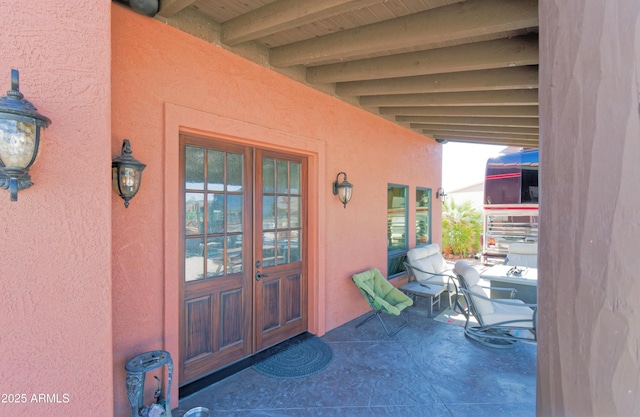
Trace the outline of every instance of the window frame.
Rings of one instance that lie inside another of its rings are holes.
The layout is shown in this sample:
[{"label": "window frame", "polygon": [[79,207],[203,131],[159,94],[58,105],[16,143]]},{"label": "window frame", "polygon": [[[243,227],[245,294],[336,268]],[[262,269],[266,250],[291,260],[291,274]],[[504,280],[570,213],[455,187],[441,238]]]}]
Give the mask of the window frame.
[{"label": "window frame", "polygon": [[[416,187],[415,192],[415,219],[416,223],[415,228],[416,235],[415,237],[416,247],[421,246],[427,245],[432,243],[432,203],[433,195],[432,188],[428,187]],[[422,242],[419,240],[420,236],[419,229],[420,231],[419,222],[419,209],[424,206],[418,206],[418,192],[422,191],[428,193],[427,214],[427,237],[426,242]]]},{"label": "window frame", "polygon": [[[410,187],[408,185],[389,183],[387,185],[387,270],[387,279],[391,279],[405,273],[405,269],[403,264],[406,260],[406,255],[409,248],[409,200],[409,191]],[[392,207],[390,197],[393,197],[390,193],[392,188],[395,188],[404,190],[404,247],[400,247],[389,250],[393,247],[391,244],[393,231],[393,227],[390,223],[391,218],[389,214],[389,211],[396,208]]]}]

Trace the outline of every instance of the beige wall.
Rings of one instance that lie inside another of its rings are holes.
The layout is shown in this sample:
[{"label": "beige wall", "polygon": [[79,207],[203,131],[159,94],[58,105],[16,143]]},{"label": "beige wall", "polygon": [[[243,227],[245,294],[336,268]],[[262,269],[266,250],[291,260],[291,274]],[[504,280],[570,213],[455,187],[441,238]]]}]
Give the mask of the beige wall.
[{"label": "beige wall", "polygon": [[639,185],[640,181],[640,2],[634,0],[600,1],[540,0],[541,51],[540,80],[541,161],[539,320],[537,415],[542,416],[631,416],[640,414],[640,278],[638,274],[638,257],[640,253]]},{"label": "beige wall", "polygon": [[10,202],[8,193],[0,189],[0,374],[0,416],[50,415],[55,416],[113,416],[111,304],[110,61],[110,2],[105,0],[69,4],[56,1],[45,0],[37,2],[0,1],[2,21],[0,33],[0,92],[10,90],[10,69],[20,70],[20,91],[53,123],[45,132],[38,160],[31,170],[34,186],[19,193],[17,202]]}]

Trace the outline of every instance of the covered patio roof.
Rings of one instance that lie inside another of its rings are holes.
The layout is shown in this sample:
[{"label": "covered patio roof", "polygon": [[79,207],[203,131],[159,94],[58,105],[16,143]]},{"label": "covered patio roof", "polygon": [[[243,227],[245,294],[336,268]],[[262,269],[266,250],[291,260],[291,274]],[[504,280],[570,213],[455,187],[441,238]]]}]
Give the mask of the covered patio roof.
[{"label": "covered patio roof", "polygon": [[538,0],[328,0],[322,1],[270,0],[163,0],[155,18],[209,42],[217,44],[237,54],[419,133],[430,139],[527,147],[538,147],[539,134],[538,111]]}]

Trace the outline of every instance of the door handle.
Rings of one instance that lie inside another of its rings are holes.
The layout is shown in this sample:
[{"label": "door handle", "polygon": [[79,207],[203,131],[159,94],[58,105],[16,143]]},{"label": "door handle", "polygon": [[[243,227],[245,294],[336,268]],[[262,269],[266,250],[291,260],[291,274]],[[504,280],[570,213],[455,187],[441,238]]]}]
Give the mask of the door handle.
[{"label": "door handle", "polygon": [[263,278],[269,277],[268,276],[267,274],[264,274],[259,271],[257,271],[256,274],[256,281],[260,281]]}]

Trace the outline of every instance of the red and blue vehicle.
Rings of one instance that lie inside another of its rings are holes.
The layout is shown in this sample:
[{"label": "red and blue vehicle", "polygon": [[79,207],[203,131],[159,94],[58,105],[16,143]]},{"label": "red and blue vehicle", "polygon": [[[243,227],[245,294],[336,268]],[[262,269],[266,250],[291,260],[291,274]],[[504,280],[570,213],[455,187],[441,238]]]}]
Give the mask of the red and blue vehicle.
[{"label": "red and blue vehicle", "polygon": [[539,153],[536,149],[503,154],[487,161],[484,189],[484,214],[482,260],[487,263],[502,262],[507,255],[509,244],[516,242],[538,241],[539,185]]}]

